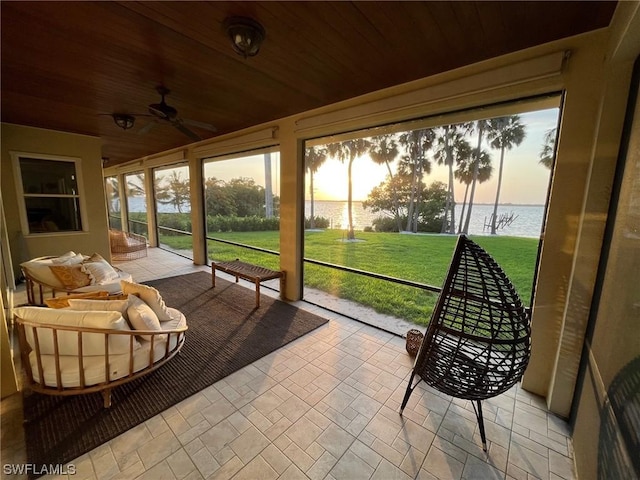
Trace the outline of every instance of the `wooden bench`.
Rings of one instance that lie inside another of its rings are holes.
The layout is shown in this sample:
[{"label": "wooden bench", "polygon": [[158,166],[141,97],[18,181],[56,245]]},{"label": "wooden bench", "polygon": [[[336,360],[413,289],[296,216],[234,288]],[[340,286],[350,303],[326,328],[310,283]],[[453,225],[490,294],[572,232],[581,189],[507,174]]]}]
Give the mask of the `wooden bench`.
[{"label": "wooden bench", "polygon": [[256,308],[260,307],[260,283],[267,280],[278,278],[280,279],[280,293],[284,294],[285,274],[283,271],[276,271],[259,266],[243,262],[238,259],[233,261],[223,262],[212,262],[212,287],[215,288],[215,271],[218,270],[233,275],[237,284],[239,277],[254,283],[256,288]]}]

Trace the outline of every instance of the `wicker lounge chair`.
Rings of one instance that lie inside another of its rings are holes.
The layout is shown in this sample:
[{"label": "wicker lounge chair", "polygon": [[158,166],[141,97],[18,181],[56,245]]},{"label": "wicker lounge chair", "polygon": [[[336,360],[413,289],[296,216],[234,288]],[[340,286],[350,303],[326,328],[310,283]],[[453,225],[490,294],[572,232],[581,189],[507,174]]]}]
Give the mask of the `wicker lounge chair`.
[{"label": "wicker lounge chair", "polygon": [[147,256],[147,242],[144,236],[128,232],[110,229],[110,248],[113,261],[127,261],[142,258]]},{"label": "wicker lounge chair", "polygon": [[[444,285],[435,307],[423,342],[418,353],[400,411],[401,415],[414,389],[421,380],[441,392],[462,399],[471,400],[476,414],[484,450],[487,451],[481,401],[503,393],[520,380],[528,363],[530,355],[530,329],[529,316],[512,284],[498,264],[479,246],[464,236],[460,235]],[[418,379],[414,385],[416,375]]]}]

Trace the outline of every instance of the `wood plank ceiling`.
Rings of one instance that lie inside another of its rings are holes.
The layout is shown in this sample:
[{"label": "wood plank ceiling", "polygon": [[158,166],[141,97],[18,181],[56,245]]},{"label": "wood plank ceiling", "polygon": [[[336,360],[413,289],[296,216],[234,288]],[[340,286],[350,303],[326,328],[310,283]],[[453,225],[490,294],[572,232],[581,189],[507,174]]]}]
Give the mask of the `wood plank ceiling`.
[{"label": "wood plank ceiling", "polygon": [[[96,136],[103,140],[103,154],[109,166],[190,143],[191,140],[165,122],[144,128],[153,118],[141,115],[132,129],[124,131],[115,125],[109,113],[147,114],[147,105],[161,100],[154,87],[163,84],[172,90],[166,102],[177,109],[179,117],[217,126],[217,133],[192,127],[202,138],[230,132],[543,43],[608,26],[617,2],[580,1],[558,2],[189,2],[1,2],[1,121]],[[266,30],[266,39],[258,56],[245,59],[234,52],[221,24],[231,15],[248,16],[260,22]]]}]

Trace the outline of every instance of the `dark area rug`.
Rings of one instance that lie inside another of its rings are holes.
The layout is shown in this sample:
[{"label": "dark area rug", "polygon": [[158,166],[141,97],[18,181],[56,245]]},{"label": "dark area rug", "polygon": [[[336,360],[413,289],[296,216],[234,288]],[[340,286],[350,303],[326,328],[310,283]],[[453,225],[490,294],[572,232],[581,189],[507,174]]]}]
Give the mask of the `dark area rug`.
[{"label": "dark area rug", "polygon": [[98,393],[68,397],[58,397],[25,392],[24,399],[25,437],[28,463],[37,465],[64,464],[102,444],[228,375],[324,324],[327,320],[262,294],[260,308],[255,309],[255,292],[217,277],[215,290],[211,288],[211,275],[205,272],[191,274],[145,282],[159,289],[167,305],[178,309],[185,314],[189,328],[184,346],[179,355],[157,370],[139,379],[112,390],[112,406],[108,409],[103,408],[102,394]]}]

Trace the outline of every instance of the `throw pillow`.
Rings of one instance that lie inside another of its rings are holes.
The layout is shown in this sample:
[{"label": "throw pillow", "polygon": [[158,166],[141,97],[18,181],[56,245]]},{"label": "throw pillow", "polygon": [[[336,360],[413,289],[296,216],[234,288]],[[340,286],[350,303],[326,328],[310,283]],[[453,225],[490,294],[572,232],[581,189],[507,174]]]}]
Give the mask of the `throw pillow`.
[{"label": "throw pillow", "polygon": [[89,276],[91,280],[91,285],[96,284],[100,285],[112,282],[119,277],[118,273],[103,257],[96,253],[94,253],[89,259],[84,262],[84,270]]},{"label": "throw pillow", "polygon": [[121,281],[122,292],[126,294],[138,295],[142,301],[150,307],[156,315],[159,321],[167,321],[171,320],[171,316],[158,290],[152,287],[135,283],[125,281]]},{"label": "throw pillow", "polygon": [[124,300],[107,300],[108,297],[104,297],[104,300],[96,299],[72,299],[68,301],[70,310],[83,311],[115,311],[120,312],[127,320],[127,311],[129,304],[128,299]]},{"label": "throw pillow", "polygon": [[[162,330],[158,318],[152,309],[141,299],[134,295],[129,295],[129,306],[127,309],[128,318],[133,330],[148,330],[160,331]],[[152,340],[153,335],[140,335],[140,338],[148,341]]]},{"label": "throw pillow", "polygon": [[58,257],[50,259],[52,263],[58,265],[73,265],[82,263],[84,260],[84,256],[80,253],[75,254],[72,250]]},{"label": "throw pillow", "polygon": [[79,264],[77,265],[53,265],[49,267],[50,269],[58,279],[65,289],[70,290],[74,290],[91,284],[91,279],[88,274],[83,271],[83,266]]},{"label": "throw pillow", "polygon": [[76,294],[69,295],[61,297],[56,297],[45,299],[45,302],[48,307],[55,309],[65,308],[69,307],[69,300],[74,299],[89,299],[108,298],[108,291],[97,291],[95,292],[91,292]]}]

